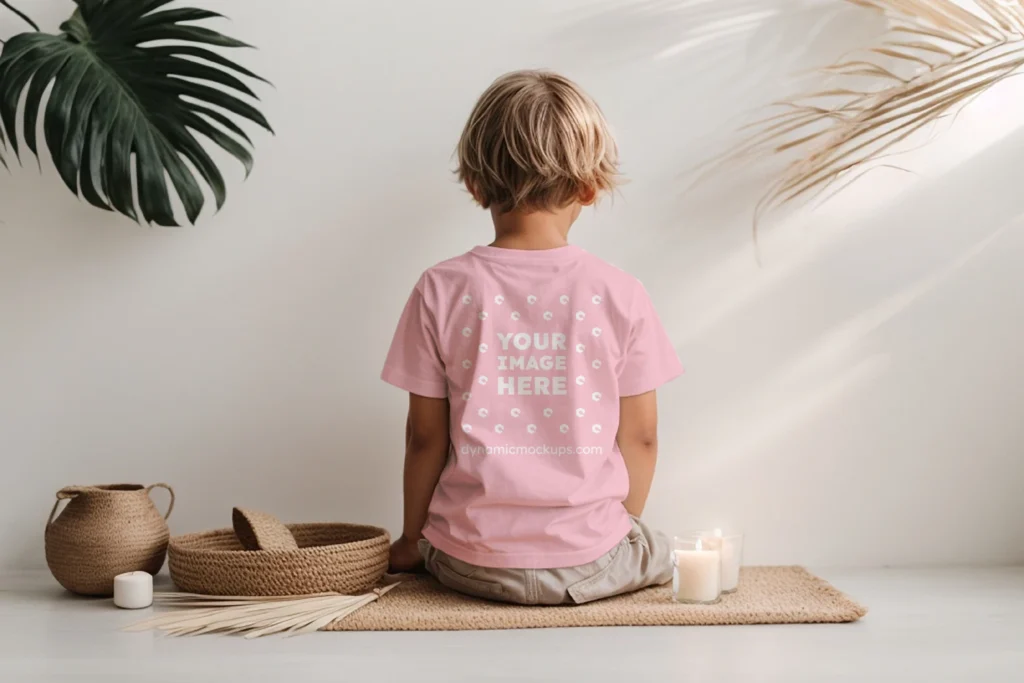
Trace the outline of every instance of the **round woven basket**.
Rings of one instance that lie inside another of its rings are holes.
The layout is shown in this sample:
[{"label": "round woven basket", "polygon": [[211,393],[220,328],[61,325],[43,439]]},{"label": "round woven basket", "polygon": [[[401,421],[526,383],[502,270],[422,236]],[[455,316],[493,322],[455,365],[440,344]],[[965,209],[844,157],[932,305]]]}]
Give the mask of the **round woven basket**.
[{"label": "round woven basket", "polygon": [[200,594],[230,596],[287,596],[334,592],[349,594],[362,593],[376,584],[388,567],[390,537],[386,530],[371,526],[328,523],[287,525],[299,547],[294,550],[245,550],[232,529],[224,529],[170,538],[168,549],[169,568],[172,580],[183,591]]},{"label": "round woven basket", "polygon": [[[141,570],[156,575],[163,563],[170,533],[165,520],[173,508],[174,494],[170,486],[160,483],[146,487],[136,484],[121,484],[67,487],[57,492],[55,503],[45,530],[45,556],[52,575],[68,590],[82,595],[108,596],[113,594],[114,577],[121,573]],[[156,487],[166,488],[170,495],[170,502],[165,516],[159,513],[148,494]],[[63,500],[69,501],[64,510],[57,516],[58,507]]]}]

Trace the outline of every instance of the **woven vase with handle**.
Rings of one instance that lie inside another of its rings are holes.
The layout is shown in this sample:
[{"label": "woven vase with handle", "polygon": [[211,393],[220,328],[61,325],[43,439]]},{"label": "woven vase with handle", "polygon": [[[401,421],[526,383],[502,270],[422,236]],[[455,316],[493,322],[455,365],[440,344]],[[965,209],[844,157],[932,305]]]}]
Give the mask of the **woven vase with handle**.
[{"label": "woven vase with handle", "polygon": [[[113,579],[118,574],[134,571],[158,572],[165,559],[169,535],[166,519],[174,507],[174,493],[169,485],[160,483],[147,486],[128,484],[65,487],[59,491],[45,531],[45,554],[50,571],[60,584],[70,591],[81,595],[108,596],[113,594]],[[160,515],[148,494],[156,487],[165,488],[171,495],[166,515]],[[64,510],[57,516],[58,507],[63,499],[69,501]]]}]

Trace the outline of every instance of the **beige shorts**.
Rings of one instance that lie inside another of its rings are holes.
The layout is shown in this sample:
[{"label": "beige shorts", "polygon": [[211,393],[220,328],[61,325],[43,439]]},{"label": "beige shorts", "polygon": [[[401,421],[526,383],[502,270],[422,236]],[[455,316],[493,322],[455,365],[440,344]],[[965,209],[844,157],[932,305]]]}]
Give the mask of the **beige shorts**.
[{"label": "beige shorts", "polygon": [[463,562],[435,548],[425,539],[419,541],[419,549],[425,560],[427,570],[444,586],[465,594],[487,599],[529,605],[580,604],[669,582],[672,577],[670,542],[664,534],[652,530],[637,518],[632,518],[632,528],[626,537],[610,551],[593,562],[574,567],[550,569],[520,569],[480,567]]}]

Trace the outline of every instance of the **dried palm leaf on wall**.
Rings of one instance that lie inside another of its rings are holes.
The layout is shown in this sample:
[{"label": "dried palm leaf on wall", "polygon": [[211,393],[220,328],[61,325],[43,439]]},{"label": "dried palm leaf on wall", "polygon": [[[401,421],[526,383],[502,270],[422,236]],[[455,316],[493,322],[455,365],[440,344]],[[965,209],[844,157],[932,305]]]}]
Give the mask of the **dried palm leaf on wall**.
[{"label": "dried palm leaf on wall", "polygon": [[900,145],[922,130],[956,111],[980,94],[1024,67],[1024,0],[973,0],[969,10],[953,0],[844,0],[852,4],[884,13],[889,19],[889,30],[875,43],[824,69],[830,84],[811,92],[798,94],[774,105],[779,111],[743,128],[749,137],[711,164],[711,171],[741,160],[778,155],[793,157],[770,186],[755,210],[755,225],[764,214],[789,203],[840,191],[878,161],[901,150]]},{"label": "dried palm leaf on wall", "polygon": [[335,593],[288,597],[255,597],[211,596],[182,593],[158,593],[154,595],[157,604],[175,608],[171,612],[159,615],[130,626],[125,630],[138,631],[157,629],[176,636],[199,635],[213,633],[244,634],[248,639],[279,633],[293,635],[314,632],[337,620],[342,619],[383,596],[399,583],[394,582],[362,595],[346,595]]}]

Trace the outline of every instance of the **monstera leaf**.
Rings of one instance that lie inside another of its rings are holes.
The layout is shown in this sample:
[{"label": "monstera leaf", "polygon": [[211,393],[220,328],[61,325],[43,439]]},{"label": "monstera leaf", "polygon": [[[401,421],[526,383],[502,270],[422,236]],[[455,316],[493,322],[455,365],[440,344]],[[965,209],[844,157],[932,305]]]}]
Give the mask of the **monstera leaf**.
[{"label": "monstera leaf", "polygon": [[[210,187],[219,209],[227,195],[224,178],[196,134],[219,146],[244,165],[247,175],[252,166],[251,140],[239,124],[243,119],[271,131],[266,118],[242,97],[258,99],[240,77],[264,80],[208,47],[233,48],[249,46],[215,31],[188,23],[221,16],[215,12],[188,8],[162,9],[173,0],[75,0],[77,11],[60,27],[61,34],[23,33],[8,40],[0,57],[0,114],[11,151],[18,155],[22,144],[38,157],[37,123],[42,119],[45,143],[65,185],[94,206],[118,212],[141,222],[176,225],[170,191],[172,186],[180,198],[189,221],[194,223],[205,203],[200,178]],[[25,95],[21,139],[18,132],[18,102]],[[49,98],[43,97],[51,83]]]}]

